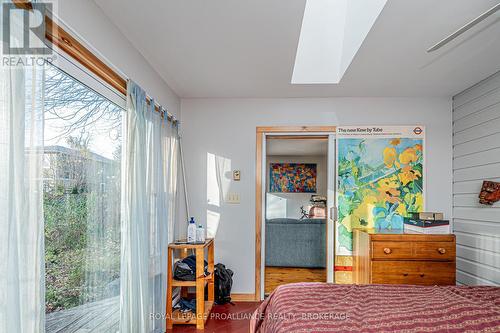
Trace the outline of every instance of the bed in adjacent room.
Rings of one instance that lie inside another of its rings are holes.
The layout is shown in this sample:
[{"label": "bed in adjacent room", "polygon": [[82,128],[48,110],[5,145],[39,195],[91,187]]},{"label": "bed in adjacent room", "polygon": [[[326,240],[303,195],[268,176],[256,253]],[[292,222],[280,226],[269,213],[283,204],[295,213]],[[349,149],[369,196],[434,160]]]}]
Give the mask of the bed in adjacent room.
[{"label": "bed in adjacent room", "polygon": [[323,332],[450,332],[500,332],[500,287],[484,286],[426,286],[404,285],[339,285],[324,283],[297,283],[279,286],[256,310],[252,319],[250,332],[258,333]]},{"label": "bed in adjacent room", "polygon": [[281,267],[323,268],[325,268],[326,262],[326,219],[304,219],[284,218],[266,219],[265,229],[266,259],[265,257],[266,266]]},{"label": "bed in adjacent room", "polygon": [[278,286],[284,284],[298,282],[326,282],[326,219],[304,219],[284,218],[266,219],[265,230],[265,295],[269,294]]}]

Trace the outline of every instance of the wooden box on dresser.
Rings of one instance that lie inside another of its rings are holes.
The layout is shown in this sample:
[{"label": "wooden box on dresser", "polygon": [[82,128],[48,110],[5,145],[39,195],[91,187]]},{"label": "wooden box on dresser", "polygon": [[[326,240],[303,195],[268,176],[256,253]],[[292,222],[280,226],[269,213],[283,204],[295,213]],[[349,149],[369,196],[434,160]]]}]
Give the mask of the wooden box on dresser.
[{"label": "wooden box on dresser", "polygon": [[353,283],[358,284],[405,284],[428,285],[456,285],[456,261],[455,234],[426,234],[406,232],[402,230],[396,230],[354,229],[353,248]]}]

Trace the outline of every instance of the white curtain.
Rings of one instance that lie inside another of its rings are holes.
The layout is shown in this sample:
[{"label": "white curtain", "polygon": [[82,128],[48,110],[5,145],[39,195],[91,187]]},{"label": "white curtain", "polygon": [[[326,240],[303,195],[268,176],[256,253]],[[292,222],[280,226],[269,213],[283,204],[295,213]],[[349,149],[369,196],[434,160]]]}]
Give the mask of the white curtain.
[{"label": "white curtain", "polygon": [[[25,333],[44,332],[44,234],[42,172],[43,152],[43,68],[32,66],[4,66],[0,68],[0,332]],[[21,27],[11,20],[11,33]]]},{"label": "white curtain", "polygon": [[[165,152],[163,166],[165,169],[164,174],[167,176],[164,178],[167,197],[166,200],[168,204],[167,208],[168,242],[173,242],[174,238],[174,230],[175,220],[177,217],[177,191],[179,172],[179,165],[180,161],[179,156],[179,146],[178,123],[175,121],[167,121],[166,115],[163,120],[162,133],[162,144],[165,146],[161,149]],[[166,247],[163,247],[166,257]],[[164,260],[163,263],[166,265],[168,261]]]},{"label": "white curtain", "polygon": [[145,92],[133,82],[129,81],[128,86],[126,125],[123,166],[124,166],[121,272],[121,312],[120,333],[151,332],[163,332],[165,328],[163,314],[165,309],[166,281],[166,247],[171,237],[169,236],[175,213],[175,200],[176,182],[171,179],[177,179],[176,170],[177,136],[175,126],[170,124],[162,115],[154,110],[154,100],[148,105]]},{"label": "white curtain", "polygon": [[179,144],[177,123],[172,121],[168,121],[165,113],[163,113],[164,117],[162,118],[161,135],[162,167],[162,173],[157,180],[162,184],[163,188],[164,197],[162,202],[166,204],[165,215],[161,215],[156,221],[157,226],[161,230],[157,238],[158,259],[160,264],[156,273],[155,278],[156,283],[155,287],[156,291],[154,296],[155,300],[153,313],[157,315],[155,321],[155,332],[166,332],[164,317],[160,315],[165,314],[166,304],[167,270],[167,244],[174,241],[174,222],[176,217],[177,199],[177,191]]}]

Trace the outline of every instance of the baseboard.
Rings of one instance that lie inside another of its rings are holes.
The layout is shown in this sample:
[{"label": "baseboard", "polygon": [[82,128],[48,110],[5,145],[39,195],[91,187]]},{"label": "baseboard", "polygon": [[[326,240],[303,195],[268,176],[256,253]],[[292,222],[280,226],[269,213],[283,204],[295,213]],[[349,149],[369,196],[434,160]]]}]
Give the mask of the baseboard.
[{"label": "baseboard", "polygon": [[253,293],[232,293],[231,295],[231,299],[232,301],[245,302],[255,302],[255,294]]}]

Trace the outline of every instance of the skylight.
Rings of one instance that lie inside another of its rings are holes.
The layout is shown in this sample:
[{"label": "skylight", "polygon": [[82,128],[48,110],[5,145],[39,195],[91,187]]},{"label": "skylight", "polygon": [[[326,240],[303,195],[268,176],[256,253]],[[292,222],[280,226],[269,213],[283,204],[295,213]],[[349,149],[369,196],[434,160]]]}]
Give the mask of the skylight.
[{"label": "skylight", "polygon": [[338,84],[361,46],[365,38],[388,0],[307,0],[304,13],[291,84]]}]

